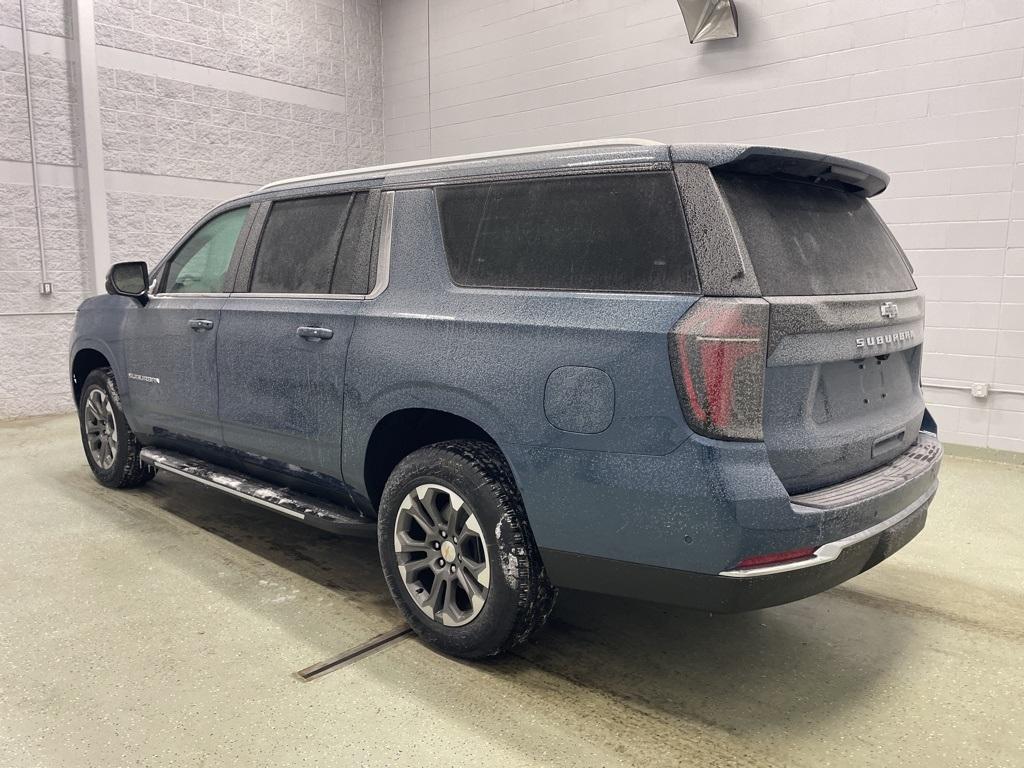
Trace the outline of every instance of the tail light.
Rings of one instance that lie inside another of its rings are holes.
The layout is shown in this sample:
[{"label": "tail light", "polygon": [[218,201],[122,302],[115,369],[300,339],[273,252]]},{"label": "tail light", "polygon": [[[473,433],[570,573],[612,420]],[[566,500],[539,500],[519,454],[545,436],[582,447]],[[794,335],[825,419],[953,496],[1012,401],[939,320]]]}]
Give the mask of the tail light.
[{"label": "tail light", "polygon": [[762,417],[769,305],[762,299],[702,298],[695,303],[670,332],[669,345],[676,386],[685,417],[692,430],[706,436],[721,439],[755,441],[763,439]]}]

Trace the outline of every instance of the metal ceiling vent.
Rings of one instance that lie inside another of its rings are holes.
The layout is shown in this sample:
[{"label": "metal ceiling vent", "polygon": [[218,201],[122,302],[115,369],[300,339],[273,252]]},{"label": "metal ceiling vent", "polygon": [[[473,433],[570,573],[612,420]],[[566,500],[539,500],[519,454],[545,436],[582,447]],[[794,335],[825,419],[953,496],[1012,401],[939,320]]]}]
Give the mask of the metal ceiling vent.
[{"label": "metal ceiling vent", "polygon": [[737,13],[733,0],[677,0],[681,11],[691,44],[738,37]]}]

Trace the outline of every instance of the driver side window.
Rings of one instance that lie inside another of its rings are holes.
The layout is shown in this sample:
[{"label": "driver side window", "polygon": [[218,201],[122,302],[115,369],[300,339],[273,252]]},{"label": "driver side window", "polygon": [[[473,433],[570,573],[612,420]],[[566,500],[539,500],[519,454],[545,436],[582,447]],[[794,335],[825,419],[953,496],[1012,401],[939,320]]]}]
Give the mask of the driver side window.
[{"label": "driver side window", "polygon": [[205,224],[186,241],[168,263],[166,280],[163,293],[221,293],[225,291],[225,278],[239,234],[244,224],[250,208],[246,206],[222,213]]}]

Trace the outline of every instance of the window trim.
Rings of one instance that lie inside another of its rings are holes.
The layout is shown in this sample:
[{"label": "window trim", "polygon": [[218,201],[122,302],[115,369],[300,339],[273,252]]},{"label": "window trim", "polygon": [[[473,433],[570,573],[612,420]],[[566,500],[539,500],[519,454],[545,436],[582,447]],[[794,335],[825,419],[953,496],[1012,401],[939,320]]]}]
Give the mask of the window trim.
[{"label": "window trim", "polygon": [[375,258],[375,278],[375,284],[371,291],[362,298],[365,300],[374,299],[382,294],[389,285],[390,277],[390,267],[393,233],[394,191],[384,191],[380,202],[379,211],[372,242],[372,249],[371,258]]},{"label": "window trim", "polygon": [[[379,187],[353,187],[341,189],[320,189],[314,194],[283,195],[279,194],[257,201],[258,213],[254,218],[233,284],[233,291],[223,295],[229,298],[326,300],[348,301],[373,299],[382,294],[389,284],[394,198],[394,191],[381,191]],[[370,265],[377,264],[373,272],[374,282],[368,294],[251,292],[247,290],[254,273],[256,252],[272,207],[273,203],[306,198],[356,194],[365,191],[369,196],[367,205],[373,207],[373,233],[370,244],[371,252]]]},{"label": "window trim", "polygon": [[[678,182],[670,164],[654,166],[647,165],[640,167],[597,167],[581,172],[568,173],[563,169],[547,173],[507,174],[467,179],[463,178],[430,184],[433,197],[446,273],[452,286],[465,291],[535,292],[588,295],[653,296],[675,297],[680,296],[703,296],[702,283],[684,203]],[[592,288],[568,288],[471,285],[459,283],[452,272],[452,265],[445,242],[440,200],[436,192],[437,188],[451,186],[475,186],[483,184],[526,182],[534,180],[548,181],[569,178],[588,178],[624,175],[650,175],[664,174],[669,176],[676,191],[676,202],[694,276],[695,288],[692,292],[670,291],[650,291]]]},{"label": "window trim", "polygon": [[175,244],[164,257],[158,262],[153,271],[158,273],[158,285],[150,298],[185,297],[224,297],[229,295],[228,291],[216,292],[169,292],[165,290],[170,264],[181,250],[198,231],[218,217],[232,211],[247,207],[249,211],[243,223],[225,274],[225,286],[232,286],[241,261],[242,254],[248,242],[258,203],[250,198],[232,199],[210,210],[193,225]]}]

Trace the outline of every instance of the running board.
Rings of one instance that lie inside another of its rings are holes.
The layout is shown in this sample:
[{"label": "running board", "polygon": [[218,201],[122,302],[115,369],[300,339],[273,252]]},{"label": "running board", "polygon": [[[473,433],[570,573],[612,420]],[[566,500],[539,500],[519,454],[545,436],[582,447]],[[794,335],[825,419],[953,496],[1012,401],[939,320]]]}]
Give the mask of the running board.
[{"label": "running board", "polygon": [[376,536],[376,522],[344,507],[280,486],[270,485],[244,474],[173,451],[146,447],[141,450],[140,458],[144,462],[158,468],[255,503],[271,510],[322,529],[347,535]]}]

